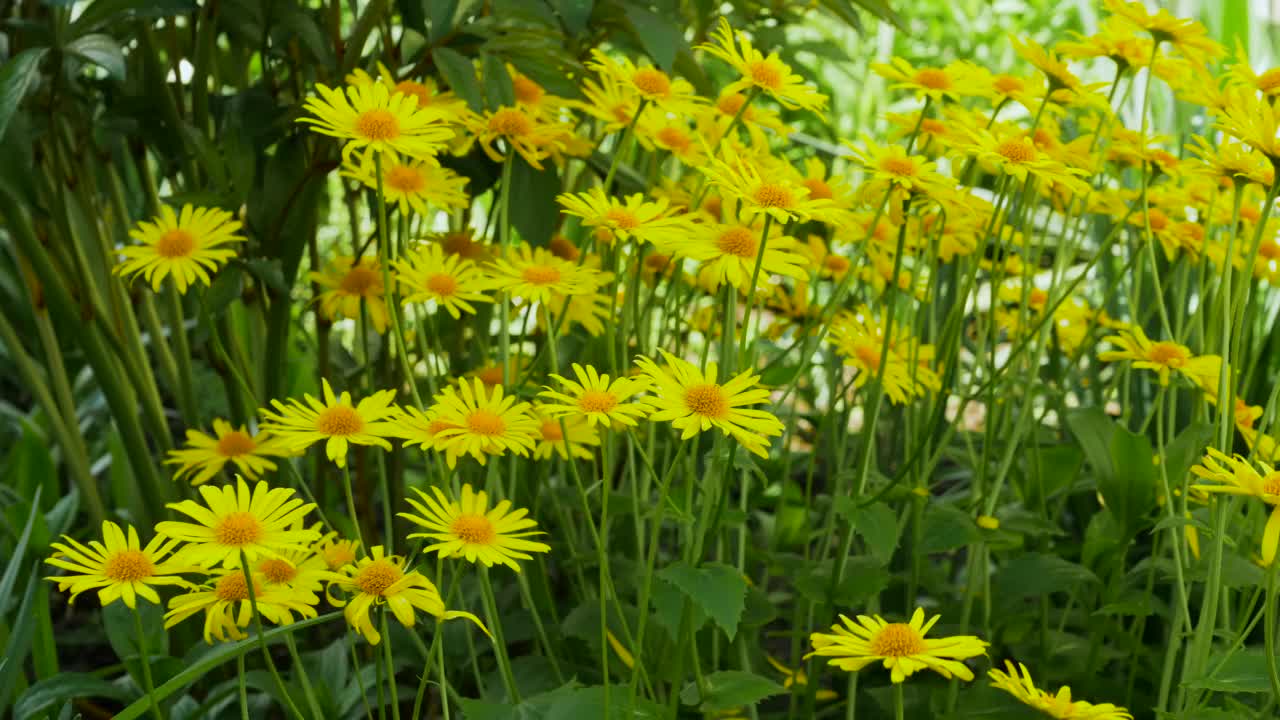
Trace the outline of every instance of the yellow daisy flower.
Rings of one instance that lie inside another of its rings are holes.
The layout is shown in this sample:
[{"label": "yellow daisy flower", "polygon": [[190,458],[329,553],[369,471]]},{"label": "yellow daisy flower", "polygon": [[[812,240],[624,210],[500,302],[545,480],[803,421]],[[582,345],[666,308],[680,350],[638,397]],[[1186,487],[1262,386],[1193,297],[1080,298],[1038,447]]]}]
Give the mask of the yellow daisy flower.
[{"label": "yellow daisy flower", "polygon": [[1254,93],[1235,88],[1227,91],[1224,104],[1215,127],[1229,135],[1245,143],[1268,158],[1274,165],[1280,162],[1280,111],[1266,98],[1260,98]]},{"label": "yellow daisy flower", "polygon": [[982,96],[986,93],[983,81],[986,74],[981,68],[967,61],[955,61],[942,68],[915,68],[903,58],[893,57],[890,63],[872,63],[872,70],[882,77],[893,82],[892,88],[910,90],[920,98],[928,97],[937,102],[971,96]]},{"label": "yellow daisy flower", "polygon": [[316,116],[299,118],[298,122],[309,123],[314,131],[343,140],[343,159],[348,159],[353,152],[367,148],[372,152],[393,153],[420,159],[431,158],[445,149],[455,132],[447,125],[453,114],[436,107],[419,107],[417,96],[390,89],[385,83],[376,82],[365,85],[349,86],[343,89],[331,89],[322,84],[314,86],[320,97],[310,96],[304,103],[304,108]]},{"label": "yellow daisy flower", "polygon": [[685,116],[692,114],[703,101],[688,81],[678,78],[672,78],[661,70],[648,64],[637,66],[629,58],[614,59],[597,49],[593,49],[586,67],[603,77],[610,77],[619,83],[632,89],[641,97],[659,108],[676,115]]},{"label": "yellow daisy flower", "polygon": [[466,611],[447,611],[437,587],[417,570],[406,571],[404,557],[386,555],[383,546],[374,546],[369,555],[352,564],[347,564],[333,584],[353,595],[348,601],[328,595],[329,602],[338,607],[344,607],[344,616],[352,628],[363,635],[370,644],[377,645],[382,638],[371,617],[371,610],[385,604],[400,623],[407,628],[415,627],[416,610],[421,610],[441,621],[459,618],[470,620],[489,636],[489,632],[478,617]]},{"label": "yellow daisy flower", "polygon": [[137,596],[159,605],[160,598],[152,586],[168,586],[195,587],[179,575],[199,569],[180,562],[182,558],[168,557],[180,542],[157,535],[144,548],[134,527],[127,525],[127,534],[114,522],[104,521],[102,525],[102,541],[91,540],[85,545],[64,534],[61,542],[50,543],[55,552],[44,562],[72,574],[44,578],[58,584],[59,591],[72,590],[69,602],[73,603],[78,595],[89,590],[97,590],[100,603],[105,606],[121,598],[130,609],[135,608]]},{"label": "yellow daisy flower", "polygon": [[365,86],[380,82],[386,85],[393,94],[397,92],[417,99],[417,108],[432,108],[442,111],[448,120],[456,122],[467,110],[466,103],[460,99],[452,92],[440,90],[435,80],[431,78],[425,78],[421,81],[405,78],[398,81],[383,63],[377,62],[378,75],[376,79],[364,70],[358,68],[349,73],[345,79],[348,85],[358,85]]},{"label": "yellow daisy flower", "polygon": [[557,418],[540,412],[543,408],[535,406],[534,413],[539,425],[537,431],[537,443],[533,451],[534,459],[541,460],[550,458],[553,453],[568,461],[571,457],[590,460],[595,454],[589,447],[598,447],[601,441],[593,423],[580,416],[561,416]]},{"label": "yellow daisy flower", "polygon": [[310,272],[307,277],[325,289],[316,299],[324,315],[332,321],[342,318],[359,318],[361,305],[365,307],[369,321],[378,333],[385,333],[389,323],[389,316],[384,297],[385,291],[380,263],[377,258],[362,258],[358,262],[348,256],[340,256],[332,259],[327,268],[322,272]]},{"label": "yellow daisy flower", "polygon": [[489,287],[501,290],[531,302],[547,304],[553,293],[561,295],[578,295],[594,293],[600,283],[597,270],[558,258],[544,248],[521,245],[514,254],[505,259],[495,259],[485,267],[490,281]]},{"label": "yellow daisy flower", "polygon": [[582,226],[595,229],[597,239],[606,242],[635,238],[657,244],[679,237],[693,230],[694,222],[688,215],[673,215],[673,210],[665,198],[647,202],[643,194],[637,193],[622,199],[609,196],[598,186],[581,193],[563,193],[557,197],[557,201],[564,209],[564,213],[582,218]]},{"label": "yellow daisy flower", "polygon": [[[328,567],[324,559],[316,555],[317,545],[313,545],[304,549],[297,549],[284,552],[275,557],[263,557],[252,565],[256,581],[260,580],[267,589],[283,588],[294,592],[310,604],[316,604],[325,583],[336,580],[337,576]],[[319,533],[321,523],[311,526]],[[294,529],[301,529],[300,523]]]},{"label": "yellow daisy flower", "polygon": [[526,517],[529,512],[523,508],[512,511],[510,502],[505,499],[490,509],[486,492],[474,492],[470,484],[462,487],[461,502],[451,500],[437,487],[432,487],[434,498],[413,487],[422,502],[409,498],[405,499],[418,514],[398,513],[402,517],[430,531],[408,535],[410,539],[422,538],[437,541],[422,550],[427,553],[436,552],[442,557],[462,556],[470,563],[480,562],[488,568],[500,563],[520,572],[519,560],[533,559],[528,553],[550,552],[550,546],[527,538],[545,534],[535,529],[538,523]]},{"label": "yellow daisy flower", "polygon": [[502,455],[509,450],[520,456],[527,455],[534,446],[538,424],[530,412],[531,406],[526,402],[518,402],[515,396],[505,395],[501,385],[493,386],[491,393],[486,391],[486,385],[478,379],[460,382],[457,387],[449,386],[435,397],[434,420],[444,425],[433,435],[434,445],[445,453],[448,466],[454,469],[458,456],[469,455],[483,466],[489,455]]},{"label": "yellow daisy flower", "polygon": [[1054,50],[1064,57],[1079,60],[1095,58],[1106,58],[1114,62],[1122,72],[1144,67],[1150,64],[1152,53],[1152,44],[1150,40],[1137,37],[1117,18],[1113,16],[1104,21],[1099,31],[1089,37],[1073,31],[1071,35],[1078,39],[1074,41],[1064,41],[1057,44]]},{"label": "yellow daisy flower", "polygon": [[[807,685],[807,676],[802,668],[791,669],[771,655],[766,655],[766,661],[776,670],[784,676],[783,688],[790,690],[794,687],[803,687]],[[831,701],[839,697],[837,693],[827,688],[821,688],[816,691],[816,700],[823,702]]]},{"label": "yellow daisy flower", "polygon": [[1272,507],[1262,538],[1261,554],[1264,564],[1269,566],[1275,558],[1280,541],[1280,471],[1268,463],[1260,461],[1252,462],[1239,455],[1229,456],[1214,448],[1208,448],[1200,464],[1191,468],[1193,474],[1216,484],[1197,484],[1192,486],[1193,490],[1210,493],[1219,493],[1254,497]]},{"label": "yellow daisy flower", "polygon": [[1002,172],[1024,182],[1030,176],[1044,183],[1061,185],[1075,194],[1082,195],[1088,193],[1088,184],[1081,179],[1087,172],[1081,169],[1070,167],[1052,158],[1038,147],[1031,138],[1019,135],[1000,137],[987,130],[976,130],[970,132],[968,141],[959,142],[956,147],[963,152],[973,155],[989,170]]},{"label": "yellow daisy flower", "polygon": [[900,145],[881,145],[871,138],[864,135],[861,145],[856,145],[846,142],[845,146],[851,151],[855,160],[867,173],[867,178],[859,189],[859,195],[872,204],[878,204],[888,193],[888,207],[892,221],[896,224],[902,224],[904,215],[904,204],[918,195],[936,199],[944,196],[955,187],[955,181],[937,172],[935,163],[920,155],[911,155]]},{"label": "yellow daisy flower", "polygon": [[856,622],[841,614],[842,625],[833,625],[831,634],[812,632],[810,639],[813,650],[804,657],[829,657],[828,664],[849,672],[857,672],[873,662],[881,661],[886,669],[890,670],[892,683],[900,683],[919,670],[929,669],[949,679],[955,676],[968,682],[973,679],[973,672],[960,661],[985,654],[988,643],[974,636],[959,636],[926,639],[927,633],[941,617],[936,615],[926,623],[924,610],[917,607],[909,623],[888,623],[879,616],[859,615]]},{"label": "yellow daisy flower", "polygon": [[[745,225],[733,224],[706,223],[697,227],[693,233],[660,246],[663,252],[699,261],[716,288],[725,282],[743,291],[758,289],[749,287],[760,251],[761,231]],[[761,260],[761,275],[756,279],[757,287],[765,282],[772,273],[799,279],[806,278],[805,258],[795,251],[796,243],[793,237],[775,236],[768,237]]]},{"label": "yellow daisy flower", "polygon": [[213,478],[229,461],[234,463],[239,473],[251,480],[257,479],[263,472],[276,470],[276,464],[267,458],[287,456],[288,452],[266,432],[260,432],[250,435],[243,425],[237,429],[224,419],[214,419],[213,424],[214,436],[192,429],[186,431],[186,448],[169,451],[165,464],[179,465],[173,476],[176,481],[187,477],[193,485],[199,485]]},{"label": "yellow daisy flower", "polygon": [[778,53],[774,52],[766,56],[754,47],[744,33],[734,31],[726,18],[721,17],[718,28],[710,34],[712,41],[697,47],[726,62],[741,74],[741,78],[722,89],[723,93],[735,93],[754,88],[771,96],[787,109],[801,108],[819,112],[826,107],[827,97],[811,86],[805,84],[802,77],[792,73],[791,68],[779,58]]},{"label": "yellow daisy flower", "polygon": [[1118,334],[1105,337],[1104,341],[1121,347],[1121,350],[1106,351],[1098,354],[1099,359],[1108,362],[1128,360],[1133,368],[1151,370],[1158,374],[1161,385],[1167,386],[1172,372],[1178,372],[1194,382],[1211,379],[1215,388],[1218,380],[1221,363],[1221,356],[1214,355],[1194,356],[1186,346],[1170,341],[1152,342],[1140,326],[1133,325],[1119,330]]},{"label": "yellow daisy flower", "polygon": [[[879,374],[885,335],[885,320],[882,313],[878,314],[862,306],[857,312],[842,312],[833,319],[826,339],[844,359],[845,364],[859,369],[854,381],[854,388],[860,388]],[[896,405],[941,389],[941,379],[927,366],[933,360],[934,350],[932,345],[918,344],[905,328],[897,327],[890,341],[882,379],[882,390]]]},{"label": "yellow daisy flower", "polygon": [[[564,296],[552,293],[544,312],[537,314],[536,322],[539,329],[546,332],[551,329],[547,319],[549,314],[559,314],[563,308],[564,316],[562,320],[551,318],[551,323],[559,322],[559,332],[561,336],[568,334],[575,326],[581,326],[591,337],[598,337],[604,333],[610,310],[610,296],[602,291],[598,293]],[[601,273],[605,283],[612,279],[612,273]]]},{"label": "yellow daisy flower", "polygon": [[601,374],[592,366],[573,363],[572,369],[577,381],[553,373],[549,376],[558,382],[564,391],[557,391],[547,387],[538,395],[552,401],[539,407],[541,411],[552,417],[576,417],[584,419],[592,426],[599,424],[605,427],[620,425],[636,427],[638,420],[643,419],[649,414],[649,407],[644,402],[627,402],[630,398],[648,389],[649,385],[645,378],[625,376],[611,379],[608,374]]},{"label": "yellow daisy flower", "polygon": [[235,484],[217,488],[202,485],[198,489],[206,505],[190,500],[166,504],[169,508],[188,516],[197,522],[163,521],[155,525],[157,534],[189,544],[180,551],[182,559],[203,567],[212,567],[220,563],[226,568],[239,567],[241,552],[251,563],[261,557],[276,557],[291,550],[305,550],[320,536],[316,530],[294,526],[316,507],[295,497],[293,488],[269,488],[265,482],[259,481],[252,490],[242,477]]},{"label": "yellow daisy flower", "polygon": [[684,165],[694,167],[700,166],[706,162],[706,149],[710,145],[684,119],[669,117],[657,117],[652,113],[646,113],[636,127],[636,136],[642,147],[649,151],[665,150]]},{"label": "yellow daisy flower", "polygon": [[[517,153],[532,167],[542,169],[541,161],[564,150],[565,145],[572,133],[568,128],[551,122],[522,106],[503,106],[479,115],[473,113],[468,115],[466,122],[467,129],[475,141],[479,142],[483,151],[495,162],[501,162],[513,151]],[[500,140],[503,144],[503,152],[496,145]]]},{"label": "yellow daisy flower", "polygon": [[1155,41],[1170,43],[1186,56],[1199,60],[1211,60],[1225,55],[1225,48],[1208,37],[1207,30],[1203,24],[1189,19],[1176,18],[1166,9],[1161,8],[1154,14],[1150,13],[1142,2],[1132,2],[1124,0],[1103,0],[1104,8],[1116,17],[1150,33]]},{"label": "yellow daisy flower", "polygon": [[699,169],[724,196],[740,201],[740,212],[750,218],[763,212],[784,223],[793,220],[808,220],[833,208],[831,199],[817,199],[810,197],[810,190],[796,179],[786,174],[770,172],[755,161],[734,150],[731,144],[725,144],[721,151],[722,158],[712,158],[706,166]]},{"label": "yellow daisy flower", "polygon": [[385,438],[392,437],[390,420],[394,419],[400,410],[393,404],[396,394],[394,390],[380,391],[354,405],[350,393],[345,391],[335,396],[326,378],[322,380],[322,401],[304,393],[304,402],[289,398],[288,404],[272,399],[273,410],[263,409],[259,411],[265,420],[263,428],[274,435],[282,445],[294,452],[301,453],[313,444],[322,441],[326,442],[326,456],[340,467],[345,466],[348,444],[376,445],[388,451],[392,448]]},{"label": "yellow daisy flower", "polygon": [[[382,158],[382,185],[384,196],[388,204],[398,207],[401,213],[408,213],[411,209],[420,214],[427,214],[431,206],[441,209],[462,209],[468,207],[470,199],[464,188],[470,180],[431,160],[415,160],[388,154]],[[349,158],[344,164],[340,174],[356,180],[372,190],[378,187],[377,166],[372,153],[363,153],[358,162]]]},{"label": "yellow daisy flower", "polygon": [[112,270],[116,274],[131,278],[141,274],[157,292],[166,276],[172,276],[179,293],[183,293],[198,280],[206,285],[211,284],[211,274],[236,254],[233,249],[221,246],[231,243],[243,242],[244,238],[235,234],[242,226],[229,212],[216,208],[198,208],[186,203],[178,214],[168,205],[160,206],[160,215],[149,221],[140,221],[129,235],[141,244],[124,247],[119,250],[124,259]]},{"label": "yellow daisy flower", "polygon": [[738,118],[736,128],[745,129],[753,146],[764,146],[767,142],[766,130],[782,137],[788,137],[793,131],[782,119],[777,112],[763,107],[752,105],[742,108],[747,101],[747,96],[740,92],[721,91],[716,100],[712,105],[700,109],[696,116],[698,131],[712,148],[724,138],[735,118]]},{"label": "yellow daisy flower", "polygon": [[1049,85],[1048,89],[1051,95],[1058,90],[1067,90],[1080,93],[1084,88],[1084,84],[1059,57],[1056,52],[1047,49],[1032,39],[1010,36],[1010,42],[1016,53],[1043,73]]},{"label": "yellow daisy flower", "polygon": [[1132,720],[1133,716],[1124,708],[1109,703],[1095,704],[1083,701],[1073,701],[1070,687],[1062,686],[1055,695],[1037,688],[1026,666],[1020,663],[1015,666],[1012,662],[1005,660],[1006,671],[991,669],[988,673],[994,687],[1006,691],[1019,701],[1051,717],[1061,720]]},{"label": "yellow daisy flower", "polygon": [[682,440],[687,440],[701,432],[716,428],[756,455],[768,457],[769,437],[783,434],[784,426],[771,412],[745,407],[769,402],[769,391],[758,385],[759,377],[748,370],[739,374],[722,384],[718,383],[718,365],[711,361],[704,370],[661,349],[667,365],[664,369],[647,357],[639,356],[635,362],[652,383],[658,395],[643,399],[655,409],[649,420],[656,422],[670,421],[675,429],[680,430]]},{"label": "yellow daisy flower", "polygon": [[[583,78],[581,89],[585,101],[570,100],[566,102],[569,106],[603,122],[603,132],[608,133],[618,132],[628,126],[638,110],[641,101],[639,91],[631,83],[609,74],[602,74],[597,78]],[[647,105],[643,115],[647,115],[658,111]]]},{"label": "yellow daisy flower", "polygon": [[335,530],[323,535],[314,547],[314,554],[307,562],[307,564],[320,563],[328,570],[335,571],[356,560],[356,551],[361,543],[357,540],[342,538]]},{"label": "yellow daisy flower", "polygon": [[248,583],[242,568],[234,567],[220,574],[210,587],[206,585],[189,593],[171,598],[165,616],[165,629],[170,628],[201,611],[205,613],[203,635],[205,642],[242,640],[248,636],[241,630],[252,622],[254,604],[261,618],[278,625],[287,625],[294,622],[294,613],[305,618],[315,617],[317,613],[314,604],[319,601],[316,595],[297,591],[282,585],[271,587],[265,584],[258,575],[253,578],[253,603],[250,602]]},{"label": "yellow daisy flower", "polygon": [[1225,179],[1233,183],[1253,183],[1268,189],[1274,181],[1274,169],[1265,155],[1241,143],[1228,141],[1211,143],[1200,135],[1194,135],[1187,149],[1200,159],[1199,173],[1210,177]]},{"label": "yellow daisy flower", "polygon": [[462,312],[475,314],[474,302],[489,303],[493,300],[482,291],[488,286],[483,272],[474,262],[457,255],[447,255],[440,244],[430,243],[411,250],[403,258],[395,260],[392,264],[403,292],[402,303],[425,303],[437,308],[442,308],[457,320]]}]

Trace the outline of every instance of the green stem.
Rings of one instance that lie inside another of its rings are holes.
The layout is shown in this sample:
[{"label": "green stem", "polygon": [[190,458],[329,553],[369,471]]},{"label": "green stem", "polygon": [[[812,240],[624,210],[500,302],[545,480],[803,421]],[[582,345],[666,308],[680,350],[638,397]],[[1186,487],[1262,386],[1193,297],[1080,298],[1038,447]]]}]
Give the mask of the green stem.
[{"label": "green stem", "polygon": [[309,710],[314,718],[320,718],[324,716],[317,699],[308,673],[297,648],[297,644],[292,633],[285,633],[286,643],[294,668],[300,679],[303,687],[305,697]]},{"label": "green stem", "polygon": [[240,714],[241,720],[249,720],[250,717],[248,707],[244,653],[236,656],[237,676],[237,680]]},{"label": "green stem", "polygon": [[138,640],[139,657],[144,683],[144,688],[149,698],[151,711],[156,720],[163,720],[156,697],[148,647],[146,637],[139,610],[136,606],[132,608]]},{"label": "green stem", "polygon": [[903,720],[905,712],[904,683],[894,683],[894,700],[895,716],[896,720]]},{"label": "green stem", "polygon": [[385,605],[381,612],[381,631],[383,639],[383,661],[386,667],[386,675],[390,691],[392,714],[394,720],[400,720],[400,712],[398,696],[398,690],[395,678],[395,670],[387,619],[387,609]]},{"label": "green stem", "polygon": [[359,517],[356,511],[356,507],[353,495],[352,483],[348,466],[345,462],[342,466],[343,474],[343,486],[348,513],[350,514],[352,523],[355,530],[356,537],[361,547],[368,551],[368,547],[364,543]]},{"label": "green stem", "polygon": [[750,369],[753,364],[754,354],[751,342],[752,316],[756,298],[756,286],[761,270],[773,219],[771,215],[766,214],[753,271],[747,289],[747,295],[742,327],[743,336],[741,342],[739,354],[742,359],[741,366]]},{"label": "green stem", "polygon": [[433,661],[441,642],[441,626],[437,623],[430,648],[427,653],[426,664],[421,670],[420,681],[415,697],[411,720],[418,720],[432,668]]},{"label": "green stem", "polygon": [[245,551],[241,548],[240,553],[241,571],[244,575],[248,597],[252,612],[258,643],[262,654],[277,688],[291,715],[302,720],[306,720],[292,699],[284,683],[272,658],[265,639],[261,615],[258,610],[256,599],[256,592],[253,581],[251,569]]},{"label": "green stem", "polygon": [[489,568],[482,566],[481,577],[481,587],[483,600],[490,628],[493,633],[495,652],[508,693],[510,702],[517,705],[520,701],[520,695],[515,681],[506,647],[505,635],[503,631],[489,575]]},{"label": "green stem", "polygon": [[1280,650],[1276,645],[1276,625],[1277,607],[1280,603],[1280,599],[1277,595],[1276,588],[1277,570],[1280,566],[1280,558],[1274,558],[1268,567],[1267,574],[1267,596],[1266,600],[1264,636],[1268,673],[1274,701],[1280,702],[1280,668],[1278,668],[1278,657]]}]

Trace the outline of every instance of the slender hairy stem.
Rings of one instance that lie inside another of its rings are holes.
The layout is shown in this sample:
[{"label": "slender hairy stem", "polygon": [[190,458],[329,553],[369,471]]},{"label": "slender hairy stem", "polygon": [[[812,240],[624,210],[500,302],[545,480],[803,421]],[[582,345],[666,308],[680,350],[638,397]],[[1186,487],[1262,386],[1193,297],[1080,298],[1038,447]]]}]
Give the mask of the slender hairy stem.
[{"label": "slender hairy stem", "polygon": [[150,661],[150,656],[140,612],[135,605],[133,613],[138,642],[139,657],[144,683],[144,689],[149,696],[151,713],[158,720],[163,720],[155,694],[155,690]]}]

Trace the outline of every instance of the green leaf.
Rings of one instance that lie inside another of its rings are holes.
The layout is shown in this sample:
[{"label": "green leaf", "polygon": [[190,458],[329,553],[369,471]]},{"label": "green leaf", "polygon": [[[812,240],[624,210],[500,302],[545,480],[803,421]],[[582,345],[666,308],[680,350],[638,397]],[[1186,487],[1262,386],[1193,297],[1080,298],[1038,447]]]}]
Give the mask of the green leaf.
[{"label": "green leaf", "polygon": [[427,4],[427,16],[429,27],[428,37],[433,44],[438,42],[453,29],[456,12],[459,4],[459,0],[431,0]]},{"label": "green leaf", "polygon": [[722,628],[730,639],[734,639],[745,605],[746,581],[736,569],[719,563],[707,563],[697,569],[682,562],[678,562],[659,571],[657,576],[677,587]]},{"label": "green leaf", "polygon": [[1099,490],[1108,507],[1113,512],[1128,534],[1135,535],[1145,522],[1150,512],[1156,505],[1157,470],[1150,441],[1144,436],[1136,434],[1117,424],[1111,442],[1112,473],[1099,478]]},{"label": "green leaf", "polygon": [[1194,423],[1183,429],[1172,442],[1166,446],[1163,460],[1170,486],[1178,487],[1190,469],[1202,456],[1205,448],[1212,439],[1215,429],[1213,425],[1206,423]]},{"label": "green leaf", "polygon": [[7,561],[4,573],[0,577],[0,620],[4,619],[10,598],[14,597],[14,590],[19,572],[23,566],[27,547],[40,512],[39,501],[42,491],[42,487],[37,487],[31,502],[27,520],[10,557]]},{"label": "green leaf", "polygon": [[1046,595],[1050,593],[1070,590],[1085,584],[1099,583],[1098,578],[1087,568],[1054,555],[1039,553],[1028,553],[1015,558],[1000,569],[996,577],[996,583],[999,589],[997,593],[1010,597],[1022,597]]},{"label": "green leaf", "polygon": [[866,507],[858,508],[853,519],[855,532],[863,538],[868,550],[874,558],[887,565],[891,560],[898,543],[899,535],[898,515],[887,505],[880,502]]},{"label": "green leaf", "polygon": [[705,687],[700,689],[696,682],[689,683],[681,692],[680,699],[685,705],[695,705],[701,700],[700,710],[705,713],[714,713],[756,703],[765,698],[786,692],[782,686],[770,679],[744,671],[722,671],[709,674],[704,679]]},{"label": "green leaf", "polygon": [[574,35],[581,34],[586,28],[594,6],[594,0],[552,0],[552,5],[560,17],[562,23],[568,33]]},{"label": "green leaf", "polygon": [[112,77],[121,81],[126,80],[126,68],[124,55],[118,42],[110,36],[103,34],[90,34],[74,39],[63,48],[65,52],[102,67]]},{"label": "green leaf", "polygon": [[653,59],[654,63],[666,72],[671,72],[679,49],[689,49],[681,30],[674,22],[672,18],[665,17],[638,5],[627,4],[625,10],[626,17],[631,23],[646,53]]},{"label": "green leaf", "polygon": [[919,552],[930,554],[950,551],[980,539],[980,533],[972,517],[963,511],[949,505],[933,504],[926,508],[924,515],[922,537]]},{"label": "green leaf", "polygon": [[8,125],[29,89],[37,78],[39,64],[49,48],[30,48],[9,59],[0,70],[0,140],[4,137]]},{"label": "green leaf", "polygon": [[1112,474],[1112,465],[1110,450],[1112,433],[1115,426],[1112,420],[1101,408],[1091,407],[1069,411],[1066,417],[1068,426],[1079,442],[1087,460],[1099,476]]},{"label": "green leaf", "polygon": [[524,240],[534,246],[545,246],[549,243],[559,217],[559,211],[555,198],[561,183],[554,163],[544,162],[542,171],[534,168],[518,155],[512,158],[510,209],[510,220]]},{"label": "green leaf", "polygon": [[25,660],[30,650],[31,638],[36,625],[32,606],[38,584],[47,582],[33,572],[28,581],[17,614],[13,620],[9,637],[3,649],[3,657],[7,661],[0,668],[0,707],[5,707],[8,699],[13,691],[18,680],[22,676]]},{"label": "green leaf", "polygon": [[163,17],[194,12],[197,8],[196,0],[97,0],[86,8],[72,24],[70,30],[70,36],[79,37],[106,23],[121,20]]},{"label": "green leaf", "polygon": [[1222,692],[1269,693],[1271,689],[1265,651],[1261,649],[1250,649],[1238,651],[1226,657],[1224,663],[1221,657],[1212,658],[1206,666],[1211,669],[1206,675],[1189,681],[1186,685],[1192,688]]},{"label": "green leaf", "polygon": [[34,717],[52,705],[80,698],[103,698],[119,701],[131,700],[137,694],[127,687],[108,682],[89,673],[65,672],[58,675],[36,683],[28,688],[17,700],[13,708],[14,717]]},{"label": "green leaf", "polygon": [[441,47],[432,51],[432,57],[437,67],[452,91],[466,101],[471,110],[478,112],[484,111],[484,104],[474,66],[470,60],[452,49]]},{"label": "green leaf", "polygon": [[502,59],[493,53],[483,52],[482,57],[482,75],[487,105],[490,110],[495,110],[501,106],[515,106],[515,95],[510,75]]},{"label": "green leaf", "polygon": [[606,710],[604,687],[596,686],[576,689],[562,694],[547,708],[545,720],[559,720],[565,718],[587,718],[603,720],[663,720],[668,717],[665,708],[641,697],[632,702],[629,685],[612,685],[609,692],[608,713]]},{"label": "green leaf", "polygon": [[425,35],[427,34],[426,23],[426,0],[397,0],[396,4],[400,12],[404,26]]}]

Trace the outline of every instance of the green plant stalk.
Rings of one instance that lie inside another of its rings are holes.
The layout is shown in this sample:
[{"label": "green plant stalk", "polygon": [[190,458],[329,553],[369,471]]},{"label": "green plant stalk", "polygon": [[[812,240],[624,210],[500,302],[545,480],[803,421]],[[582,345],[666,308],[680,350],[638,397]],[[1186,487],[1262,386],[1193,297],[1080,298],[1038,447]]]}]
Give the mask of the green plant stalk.
[{"label": "green plant stalk", "polygon": [[519,704],[521,697],[512,670],[499,614],[487,567],[481,567],[481,584],[482,596],[491,629],[493,633],[493,643],[503,679],[508,692],[510,701],[514,704]]},{"label": "green plant stalk", "polygon": [[443,643],[437,649],[438,657],[437,666],[440,680],[441,690],[441,707],[443,720],[450,720],[449,687],[446,676],[444,650]]},{"label": "green plant stalk", "polygon": [[241,720],[249,720],[250,716],[248,706],[245,663],[243,653],[236,656],[237,676],[237,684],[240,714]]},{"label": "green plant stalk", "polygon": [[411,720],[417,720],[420,716],[422,705],[437,651],[441,649],[441,624],[437,622],[433,635],[432,643],[426,655],[425,664],[421,671],[419,686],[416,693],[411,716]]},{"label": "green plant stalk", "polygon": [[383,642],[383,661],[386,667],[386,675],[390,691],[392,714],[394,720],[400,720],[400,712],[392,649],[387,620],[387,609],[384,605],[380,615],[381,630]]},{"label": "green plant stalk", "polygon": [[904,720],[905,705],[904,692],[904,682],[894,683],[894,710],[896,720]]},{"label": "green plant stalk", "polygon": [[308,673],[297,648],[296,642],[292,634],[285,634],[285,640],[295,671],[300,678],[308,708],[314,718],[320,718],[324,716],[317,699]]},{"label": "green plant stalk", "polygon": [[145,691],[150,702],[150,709],[155,720],[164,720],[155,695],[155,688],[152,673],[150,655],[146,641],[146,637],[139,610],[135,607],[131,608],[138,640],[139,658],[142,671]]},{"label": "green plant stalk", "polygon": [[739,352],[741,359],[741,367],[752,369],[754,364],[754,345],[751,341],[752,315],[756,298],[756,287],[763,263],[763,257],[766,251],[767,244],[774,217],[766,212],[756,259],[747,291],[748,292],[744,314],[742,328],[743,335]]},{"label": "green plant stalk", "polygon": [[180,412],[186,422],[191,423],[195,422],[194,405],[188,403],[190,395],[182,390],[183,382],[178,370],[177,362],[165,338],[164,328],[152,298],[144,295],[140,301],[142,320],[147,330],[155,354],[161,377],[172,388],[180,406]]},{"label": "green plant stalk", "polygon": [[[175,389],[175,393],[178,397],[183,410],[184,417],[189,424],[198,421],[197,406],[195,401],[193,376],[191,364],[191,351],[182,304],[182,300],[173,283],[169,281],[165,290],[166,300],[168,305],[170,329],[170,340],[174,345],[174,352],[177,365],[179,385]],[[160,342],[160,338],[155,338],[156,342]]]},{"label": "green plant stalk", "polygon": [[343,486],[348,513],[351,515],[351,520],[355,530],[356,538],[362,548],[367,551],[368,547],[365,543],[361,528],[361,524],[356,509],[353,493],[352,483],[348,464],[344,462],[342,466],[343,478]]},{"label": "green plant stalk", "polygon": [[643,667],[643,651],[651,598],[652,582],[657,558],[664,511],[669,499],[669,494],[676,470],[681,466],[687,441],[677,444],[675,455],[663,477],[659,482],[658,497],[653,524],[651,528],[647,546],[648,555],[638,597],[638,616],[636,638],[633,655],[636,659],[631,680],[631,705],[635,702],[639,680]]},{"label": "green plant stalk", "polygon": [[1276,631],[1277,609],[1280,604],[1280,596],[1277,592],[1277,571],[1280,566],[1280,558],[1274,558],[1267,570],[1267,591],[1266,596],[1264,638],[1267,661],[1268,676],[1272,691],[1272,702],[1280,702],[1280,667],[1278,667],[1280,652],[1276,642]]},{"label": "green plant stalk", "polygon": [[288,710],[295,718],[306,720],[293,701],[277,669],[268,649],[264,634],[262,620],[256,602],[256,593],[253,581],[251,568],[245,552],[242,548],[239,552],[242,573],[246,583],[246,590],[252,612],[258,644],[267,666],[281,696],[285,702]]}]

